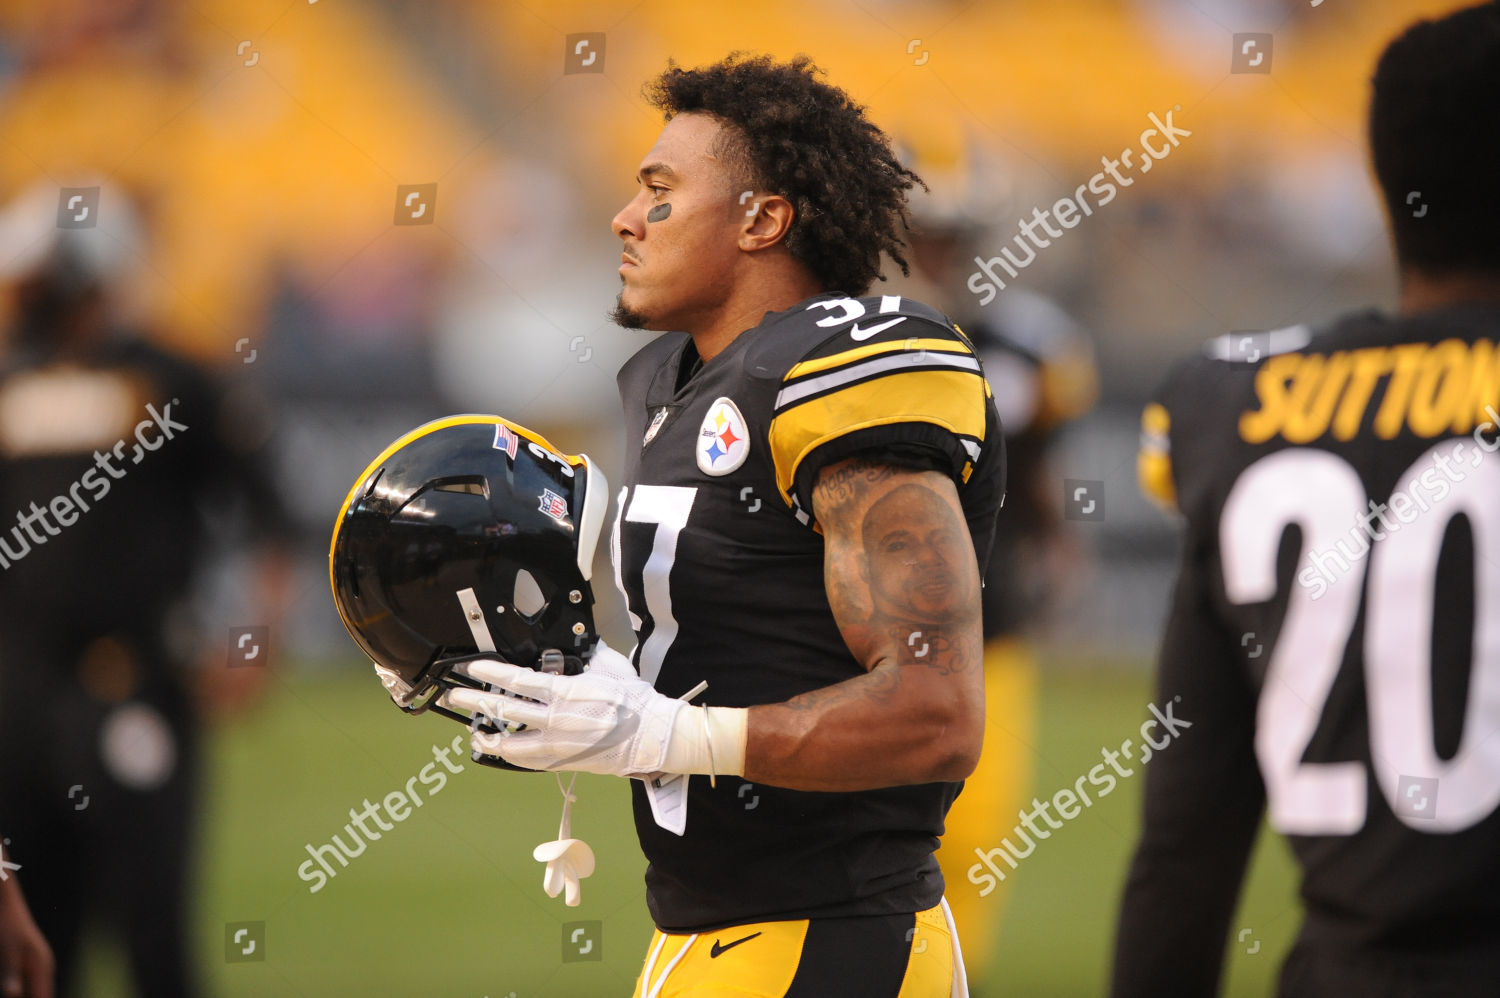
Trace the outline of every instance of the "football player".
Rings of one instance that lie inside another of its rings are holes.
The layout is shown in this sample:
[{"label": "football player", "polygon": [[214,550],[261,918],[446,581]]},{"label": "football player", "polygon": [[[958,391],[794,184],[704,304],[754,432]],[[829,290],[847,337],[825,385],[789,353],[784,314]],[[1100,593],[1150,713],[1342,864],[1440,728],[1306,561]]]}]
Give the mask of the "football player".
[{"label": "football player", "polygon": [[[522,697],[455,689],[452,703],[528,730],[475,735],[474,749],[529,768],[648,776],[633,783],[636,825],[648,861],[647,901],[657,928],[635,993],[642,997],[966,994],[960,950],[934,854],[948,808],[977,760],[984,728],[980,582],[1003,493],[1004,451],[995,407],[971,343],[937,309],[894,295],[865,296],[886,253],[905,271],[900,235],[915,174],[899,165],[884,134],[806,59],[735,56],[701,69],[668,68],[646,91],[668,122],[638,168],[639,190],[611,223],[623,246],[617,321],[625,327],[663,331],[619,372],[628,450],[613,542],[617,580],[627,599],[638,642],[628,662],[574,676],[470,662],[469,674]],[[676,699],[706,681],[700,706]]]},{"label": "football player", "polygon": [[57,190],[40,187],[18,197],[0,216],[0,284],[12,308],[0,370],[0,598],[0,795],[10,855],[23,866],[37,922],[55,951],[59,994],[77,991],[87,926],[116,934],[128,956],[130,976],[140,993],[162,998],[200,994],[188,947],[188,905],[203,709],[243,704],[264,683],[265,669],[192,669],[197,639],[189,611],[196,574],[233,517],[207,515],[242,507],[246,524],[280,545],[258,564],[268,605],[286,582],[282,551],[290,532],[244,407],[205,372],[121,322],[118,290],[132,227],[121,196],[104,226],[73,231],[56,226]]},{"label": "football player", "polygon": [[1280,995],[1493,996],[1500,987],[1500,459],[1500,239],[1500,187],[1493,176],[1500,145],[1500,5],[1492,3],[1416,24],[1387,47],[1374,75],[1369,127],[1374,166],[1388,209],[1401,278],[1399,311],[1354,313],[1313,334],[1303,327],[1221,340],[1177,369],[1145,413],[1141,473],[1147,490],[1179,507],[1187,524],[1182,563],[1161,653],[1157,703],[1172,703],[1192,727],[1152,761],[1145,786],[1145,824],[1125,889],[1114,962],[1114,996],[1214,994],[1238,890],[1263,809],[1300,862],[1304,921],[1280,977]]}]

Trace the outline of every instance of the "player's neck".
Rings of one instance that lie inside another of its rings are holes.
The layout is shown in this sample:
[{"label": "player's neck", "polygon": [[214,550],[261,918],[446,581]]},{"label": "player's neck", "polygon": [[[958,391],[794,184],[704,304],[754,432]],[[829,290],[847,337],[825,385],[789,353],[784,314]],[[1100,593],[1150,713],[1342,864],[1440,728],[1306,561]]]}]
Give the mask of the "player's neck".
[{"label": "player's neck", "polygon": [[1409,269],[1402,272],[1399,313],[1406,316],[1462,304],[1500,304],[1500,274],[1465,274],[1435,275]]},{"label": "player's neck", "polygon": [[698,354],[706,364],[730,345],[741,333],[758,325],[767,312],[781,311],[822,292],[812,277],[799,268],[792,272],[781,270],[753,275],[747,279],[736,282],[722,305],[700,328],[688,330]]}]

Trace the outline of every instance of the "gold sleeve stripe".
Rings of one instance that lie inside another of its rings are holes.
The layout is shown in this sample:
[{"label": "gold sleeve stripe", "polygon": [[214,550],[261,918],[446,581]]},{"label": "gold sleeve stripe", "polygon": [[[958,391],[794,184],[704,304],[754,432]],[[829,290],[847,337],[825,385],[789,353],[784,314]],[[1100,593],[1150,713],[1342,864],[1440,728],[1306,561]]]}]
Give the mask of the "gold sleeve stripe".
[{"label": "gold sleeve stripe", "polygon": [[768,433],[779,492],[790,505],[797,468],[808,455],[823,444],[861,429],[910,422],[932,423],[960,436],[983,442],[986,429],[986,408],[977,371],[955,370],[911,370],[856,384],[792,407],[774,416]]},{"label": "gold sleeve stripe", "polygon": [[[811,396],[862,380],[883,375],[879,381],[889,384],[891,372],[898,372],[903,368],[917,368],[930,369],[934,367],[954,368],[978,374],[980,367],[978,360],[969,353],[935,352],[919,350],[879,356],[829,372],[800,380],[783,388],[777,395],[773,408],[777,412]],[[888,399],[883,408],[888,409],[891,403]]]},{"label": "gold sleeve stripe", "polygon": [[925,350],[968,355],[971,351],[962,343],[947,339],[910,337],[905,340],[874,343],[858,347],[827,357],[804,361],[792,366],[783,381],[790,381],[803,376],[819,372],[881,354],[905,350],[918,351]]},{"label": "gold sleeve stripe", "polygon": [[1169,510],[1177,509],[1170,452],[1170,418],[1167,408],[1154,402],[1147,405],[1143,411],[1140,449],[1137,464],[1138,482],[1143,492],[1155,502]]}]

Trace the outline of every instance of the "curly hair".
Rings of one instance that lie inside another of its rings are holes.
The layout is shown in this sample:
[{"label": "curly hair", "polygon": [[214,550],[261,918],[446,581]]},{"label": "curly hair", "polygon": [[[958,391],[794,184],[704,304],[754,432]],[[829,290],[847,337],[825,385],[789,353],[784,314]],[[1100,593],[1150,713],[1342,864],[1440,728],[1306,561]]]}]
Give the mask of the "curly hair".
[{"label": "curly hair", "polygon": [[823,74],[805,54],[779,65],[768,56],[734,52],[716,64],[685,70],[670,61],[665,72],[645,86],[645,98],[669,120],[679,113],[706,113],[726,125],[715,151],[736,177],[735,190],[748,186],[784,196],[795,207],[794,219],[785,239],[787,250],[828,290],[854,296],[864,295],[881,272],[880,255],[885,252],[908,275],[900,231],[907,229],[907,191],[915,186],[927,187],[916,174],[900,164],[887,136],[865,116],[865,110],[842,90],[818,79]]}]

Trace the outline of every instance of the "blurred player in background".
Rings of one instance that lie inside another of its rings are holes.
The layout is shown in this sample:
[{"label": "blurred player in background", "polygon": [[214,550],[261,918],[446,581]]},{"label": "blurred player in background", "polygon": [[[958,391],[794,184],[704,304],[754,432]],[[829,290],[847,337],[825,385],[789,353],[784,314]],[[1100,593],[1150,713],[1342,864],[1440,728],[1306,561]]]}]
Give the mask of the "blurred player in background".
[{"label": "blurred player in background", "polygon": [[54,959],[50,948],[37,927],[28,907],[17,876],[4,856],[4,850],[0,847],[0,998],[49,998],[53,995]]},{"label": "blurred player in background", "polygon": [[[697,70],[668,69],[647,91],[669,122],[638,168],[639,191],[612,221],[624,247],[617,321],[627,328],[672,330],[641,349],[619,373],[628,449],[613,552],[639,645],[620,669],[554,677],[509,665],[471,674],[538,702],[457,689],[453,702],[530,730],[474,737],[475,748],[527,767],[633,775],[636,827],[649,862],[646,899],[657,926],[638,985],[637,996],[965,995],[968,988],[935,853],[945,814],[979,755],[984,725],[980,580],[1003,491],[1004,455],[997,413],[971,343],[934,308],[893,294],[865,297],[886,252],[905,270],[901,244],[907,192],[919,179],[898,163],[885,135],[805,60],[733,57]],[[678,702],[701,680],[706,708]]]},{"label": "blurred player in background", "polygon": [[[123,941],[138,993],[156,998],[196,995],[187,950],[186,908],[199,763],[199,698],[243,700],[265,679],[262,668],[228,670],[222,658],[198,674],[208,684],[195,692],[186,669],[203,656],[189,606],[200,564],[227,524],[205,519],[206,510],[238,510],[262,537],[283,537],[281,510],[258,458],[257,420],[195,366],[146,342],[141,331],[122,327],[114,284],[130,269],[140,233],[123,198],[106,186],[95,208],[105,219],[94,229],[59,228],[57,188],[35,190],[13,201],[0,220],[10,320],[0,379],[0,754],[0,803],[15,860],[24,865],[36,920],[56,951],[61,995],[76,987],[80,933],[88,924],[106,928]],[[265,567],[266,604],[274,604],[280,571],[273,556]]]},{"label": "blurred player in background", "polygon": [[1375,72],[1370,120],[1373,161],[1389,214],[1402,285],[1398,314],[1353,314],[1314,334],[1304,327],[1223,339],[1177,368],[1145,413],[1141,470],[1145,488],[1182,511],[1188,535],[1161,655],[1158,697],[1191,726],[1147,773],[1144,830],[1127,882],[1117,937],[1112,993],[1118,996],[1215,994],[1236,897],[1263,808],[1301,864],[1305,920],[1279,981],[1282,996],[1494,996],[1500,976],[1500,493],[1500,183],[1500,5],[1491,3],[1414,26],[1388,47]]},{"label": "blurred player in background", "polygon": [[928,195],[915,199],[909,242],[914,274],[900,283],[903,293],[942,308],[971,339],[992,387],[1005,438],[1008,489],[983,587],[986,734],[979,764],[950,810],[938,858],[949,886],[947,897],[969,946],[964,953],[970,984],[978,994],[992,974],[988,958],[997,938],[1006,895],[983,865],[976,868],[976,854],[990,850],[1028,807],[1038,676],[1030,632],[1039,625],[1078,556],[1061,528],[1059,482],[1049,465],[1049,453],[1059,428],[1089,410],[1097,395],[1097,373],[1090,336],[1052,300],[1022,288],[1007,288],[984,306],[964,285],[987,233],[1011,213],[1009,177],[990,150],[967,135],[957,140],[935,128],[902,132],[903,159],[928,183]]}]

